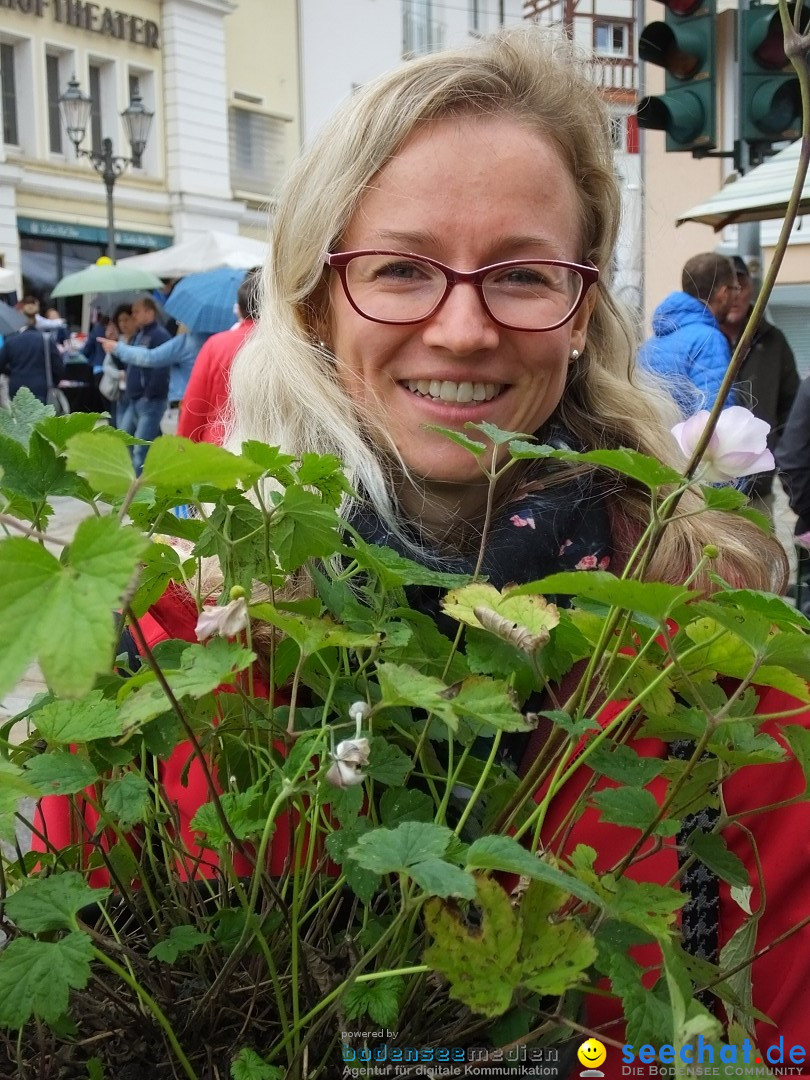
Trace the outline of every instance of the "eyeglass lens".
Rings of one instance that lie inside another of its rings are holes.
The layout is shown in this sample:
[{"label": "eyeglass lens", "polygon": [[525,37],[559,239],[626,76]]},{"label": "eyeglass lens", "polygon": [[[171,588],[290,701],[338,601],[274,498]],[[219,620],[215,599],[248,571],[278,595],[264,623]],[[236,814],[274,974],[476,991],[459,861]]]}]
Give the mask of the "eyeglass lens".
[{"label": "eyeglass lens", "polygon": [[[392,323],[418,321],[429,316],[440,302],[447,286],[445,274],[437,267],[414,257],[366,254],[353,258],[346,267],[346,285],[353,301],[364,314],[374,319]],[[555,265],[528,262],[524,265],[496,267],[484,279],[481,286],[484,302],[495,320],[518,329],[539,330],[564,322],[578,302],[583,286],[582,278],[576,271]]]}]

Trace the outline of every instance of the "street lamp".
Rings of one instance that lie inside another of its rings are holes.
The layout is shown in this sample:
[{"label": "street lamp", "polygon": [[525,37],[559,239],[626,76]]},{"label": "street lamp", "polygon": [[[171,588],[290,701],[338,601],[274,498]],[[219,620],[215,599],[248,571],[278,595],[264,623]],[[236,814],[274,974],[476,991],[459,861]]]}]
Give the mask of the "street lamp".
[{"label": "street lamp", "polygon": [[114,262],[116,258],[113,200],[113,191],[116,180],[130,164],[139,168],[146,144],[152,119],[155,114],[146,110],[138,92],[134,94],[127,109],[121,113],[131,147],[132,157],[128,158],[113,155],[112,139],[103,138],[101,150],[80,148],[89,121],[92,102],[89,96],[84,96],[75,75],[70,79],[67,89],[58,99],[60,111],[65,129],[76,150],[76,157],[87,157],[104,181],[107,194],[107,206],[108,232],[107,255]]}]

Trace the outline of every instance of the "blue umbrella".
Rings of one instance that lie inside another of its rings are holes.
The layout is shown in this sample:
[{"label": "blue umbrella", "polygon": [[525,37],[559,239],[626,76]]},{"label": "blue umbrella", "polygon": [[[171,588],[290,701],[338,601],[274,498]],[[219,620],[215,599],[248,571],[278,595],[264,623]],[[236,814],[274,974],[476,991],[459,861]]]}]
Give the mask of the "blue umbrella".
[{"label": "blue umbrella", "polygon": [[246,271],[240,269],[220,268],[215,270],[187,276],[176,284],[164,305],[165,312],[183,324],[192,332],[214,333],[229,329],[236,320],[233,309],[236,302],[238,289],[245,277]]}]

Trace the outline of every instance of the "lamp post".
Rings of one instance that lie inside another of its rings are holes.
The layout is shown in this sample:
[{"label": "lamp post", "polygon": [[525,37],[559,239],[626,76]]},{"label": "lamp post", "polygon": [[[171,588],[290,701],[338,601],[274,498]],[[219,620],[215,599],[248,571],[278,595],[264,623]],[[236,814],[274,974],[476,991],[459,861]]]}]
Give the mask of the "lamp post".
[{"label": "lamp post", "polygon": [[91,111],[91,98],[83,94],[75,75],[69,81],[67,89],[58,99],[60,111],[65,129],[76,150],[76,156],[88,158],[96,171],[103,179],[107,195],[107,255],[115,263],[116,255],[114,220],[113,193],[116,180],[129,165],[140,167],[154,113],[146,110],[138,93],[133,94],[127,109],[121,113],[131,147],[132,157],[128,158],[114,155],[111,138],[103,138],[101,149],[83,150],[80,145],[84,138]]}]

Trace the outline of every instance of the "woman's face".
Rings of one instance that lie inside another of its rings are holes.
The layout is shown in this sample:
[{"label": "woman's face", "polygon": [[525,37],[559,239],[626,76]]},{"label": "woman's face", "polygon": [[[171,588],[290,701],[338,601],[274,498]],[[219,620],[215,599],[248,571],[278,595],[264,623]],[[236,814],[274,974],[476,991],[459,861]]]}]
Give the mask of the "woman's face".
[{"label": "woman's face", "polygon": [[117,316],[117,328],[120,335],[123,339],[128,339],[135,329],[134,316],[123,312]]},{"label": "woman's face", "polygon": [[[331,272],[328,341],[337,359],[339,377],[361,413],[389,434],[410,471],[429,483],[464,484],[481,480],[481,473],[471,453],[423,426],[431,424],[461,430],[467,421],[487,421],[502,429],[532,434],[552,413],[562,397],[572,350],[583,351],[594,290],[569,322],[553,331],[532,332],[504,329],[491,320],[482,305],[478,288],[468,283],[456,285],[438,311],[426,321],[411,326],[369,322],[350,306],[335,271]],[[580,263],[579,210],[573,181],[552,143],[509,118],[462,117],[434,122],[412,137],[372,181],[346,231],[339,250],[381,249],[429,256],[455,269],[468,271],[512,259],[556,259]],[[474,400],[464,403],[431,396],[436,388],[425,383],[472,384]]]}]

